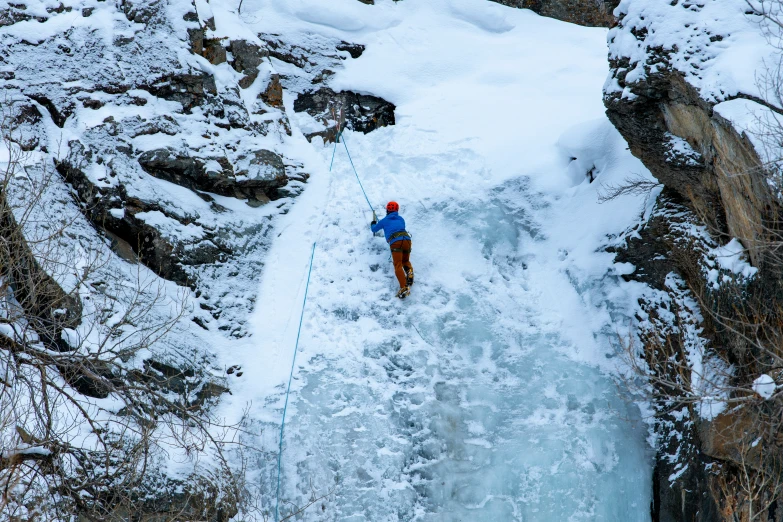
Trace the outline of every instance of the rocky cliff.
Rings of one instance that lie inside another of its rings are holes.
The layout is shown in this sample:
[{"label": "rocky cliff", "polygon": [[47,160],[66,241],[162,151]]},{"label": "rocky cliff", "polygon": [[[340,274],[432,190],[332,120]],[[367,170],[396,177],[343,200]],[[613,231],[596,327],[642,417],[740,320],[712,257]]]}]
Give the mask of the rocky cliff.
[{"label": "rocky cliff", "polygon": [[[651,285],[657,291],[642,300],[636,351],[652,384],[658,450],[654,481],[653,519],[657,521],[692,520],[749,520],[756,515],[779,521],[778,495],[780,442],[774,434],[779,424],[769,416],[780,408],[780,397],[759,388],[758,382],[776,381],[780,353],[779,316],[781,266],[776,253],[781,204],[774,164],[775,152],[764,144],[777,127],[773,115],[780,110],[766,101],[772,93],[760,78],[767,78],[776,50],[768,19],[752,3],[725,1],[705,3],[675,1],[670,3],[622,2],[618,8],[619,24],[608,34],[610,70],[604,97],[608,117],[627,140],[630,148],[665,189],[644,226],[631,232],[617,258],[634,263],[637,272],[628,277]],[[731,53],[738,48],[745,50],[742,64]]]},{"label": "rocky cliff", "polygon": [[[199,0],[67,1],[31,0],[0,4],[0,126],[5,174],[1,196],[3,245],[3,304],[22,305],[25,327],[36,331],[21,340],[3,330],[0,341],[5,356],[43,339],[47,348],[62,351],[43,381],[44,391],[61,376],[78,391],[71,403],[121,396],[121,402],[140,389],[153,394],[136,405],[153,419],[176,410],[183,419],[231,389],[229,379],[242,374],[214,366],[214,345],[244,336],[276,217],[287,212],[309,177],[298,160],[284,151],[301,136],[291,136],[290,111],[302,111],[312,133],[330,139],[342,125],[364,132],[394,123],[394,105],[374,96],[330,89],[329,79],[344,61],[359,58],[364,47],[339,40],[312,37],[310,41],[290,43],[285,35],[251,33],[236,10]],[[83,503],[77,490],[64,486],[52,500],[63,508],[122,519],[128,506],[113,496],[119,491],[138,506],[140,516],[182,512],[178,517],[224,520],[237,513],[235,489],[228,488],[209,465],[194,477],[162,474],[139,484],[101,482],[102,496]],[[5,428],[25,435],[13,444],[48,439],[25,424]],[[126,403],[108,422],[123,426],[131,408]],[[50,457],[57,444],[42,445],[47,465],[63,465]],[[27,505],[14,505],[14,516],[30,516],[35,511]],[[80,467],[85,465],[82,447],[68,451]],[[138,441],[104,427],[121,442]],[[3,315],[4,323],[15,324],[12,317]],[[194,448],[181,446],[192,458]]]}]

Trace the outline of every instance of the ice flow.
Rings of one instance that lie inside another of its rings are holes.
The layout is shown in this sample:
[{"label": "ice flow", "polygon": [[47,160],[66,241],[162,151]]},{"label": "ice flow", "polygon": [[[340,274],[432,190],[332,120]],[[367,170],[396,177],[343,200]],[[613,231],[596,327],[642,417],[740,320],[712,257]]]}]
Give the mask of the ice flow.
[{"label": "ice flow", "polygon": [[[546,241],[528,214],[532,209],[527,183],[509,183],[477,200],[408,211],[416,228],[413,257],[419,279],[409,300],[400,303],[391,297],[393,286],[386,245],[368,235],[344,236],[339,225],[327,225],[320,240],[306,328],[310,332],[300,357],[316,346],[320,353],[299,368],[295,406],[290,412],[284,448],[285,496],[301,506],[312,490],[332,491],[324,510],[309,516],[316,520],[411,521],[648,520],[648,458],[644,445],[645,427],[633,405],[624,401],[613,382],[597,368],[568,356],[579,348],[559,334],[559,320],[538,309],[547,289],[533,280],[548,264],[531,253],[531,244]],[[531,208],[511,208],[511,201],[520,201]],[[352,191],[348,178],[335,184]]]},{"label": "ice flow", "polygon": [[254,378],[233,389],[235,402],[254,401],[250,411],[263,453],[248,474],[261,491],[275,491],[278,433],[311,244],[318,242],[286,424],[282,462],[282,508],[285,515],[325,494],[302,515],[316,521],[649,521],[650,463],[646,426],[630,396],[612,380],[617,332],[626,331],[634,307],[633,288],[622,282],[602,246],[639,217],[641,200],[627,197],[599,206],[597,196],[601,183],[617,183],[631,172],[646,173],[604,116],[600,90],[607,70],[604,30],[572,26],[482,0],[378,1],[372,9],[352,0],[334,2],[354,23],[344,27],[316,0],[254,0],[246,9],[259,13],[256,31],[315,32],[368,45],[364,54],[336,73],[331,86],[382,95],[397,105],[397,125],[369,133],[345,135],[355,164],[376,209],[391,199],[398,201],[413,238],[412,262],[418,279],[408,300],[397,301],[388,247],[369,232],[370,213],[343,150],[338,149],[333,172],[328,170],[332,147],[293,139],[290,147],[313,173],[307,188],[281,222],[262,277],[252,343],[231,353]]}]

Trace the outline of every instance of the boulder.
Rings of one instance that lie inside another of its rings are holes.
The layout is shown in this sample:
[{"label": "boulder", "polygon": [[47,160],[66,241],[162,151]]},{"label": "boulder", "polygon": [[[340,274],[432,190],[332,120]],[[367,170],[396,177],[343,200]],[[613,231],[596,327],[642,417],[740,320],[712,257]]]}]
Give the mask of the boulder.
[{"label": "boulder", "polygon": [[283,109],[283,89],[280,80],[279,74],[271,74],[267,87],[259,96],[266,105],[278,109]]},{"label": "boulder", "polygon": [[616,20],[613,14],[613,10],[619,4],[619,0],[490,0],[511,7],[529,9],[540,15],[584,26],[603,27],[609,27],[614,24]]},{"label": "boulder", "polygon": [[186,151],[176,151],[170,148],[161,148],[142,153],[138,160],[142,168],[151,175],[193,189],[239,198],[249,198],[255,200],[268,200],[274,197],[274,190],[285,185],[287,181],[284,164],[280,156],[271,151],[265,150],[256,151],[251,156],[243,155],[238,158],[235,166],[225,157],[205,158],[193,157]]},{"label": "boulder", "polygon": [[232,56],[231,66],[238,72],[245,74],[239,82],[240,87],[245,88],[249,87],[255,80],[259,72],[258,67],[269,54],[267,50],[255,44],[242,40],[232,40],[229,45],[229,50]]},{"label": "boulder", "polygon": [[206,98],[210,95],[215,96],[217,92],[215,81],[213,76],[207,73],[195,71],[191,73],[181,73],[164,76],[145,88],[155,96],[168,100],[179,102],[182,106],[185,113],[189,113],[196,106],[204,104]]},{"label": "boulder", "polygon": [[207,38],[203,40],[203,49],[200,54],[205,57],[208,61],[214,65],[218,65],[227,61],[227,52],[222,43],[223,39],[217,38]]},{"label": "boulder", "polygon": [[23,151],[30,151],[39,146],[41,137],[45,128],[43,121],[43,116],[36,105],[32,103],[26,103],[13,106],[11,116],[8,118],[10,130],[9,136],[11,140],[18,144]]},{"label": "boulder", "polygon": [[335,113],[338,118],[343,117],[343,125],[355,131],[367,133],[379,128],[395,124],[395,105],[379,97],[347,91],[336,92],[326,87],[302,94],[294,101],[294,112],[305,112],[328,127],[326,130],[305,135],[310,141],[315,135],[323,137],[325,141],[334,141],[337,130],[333,123]]}]

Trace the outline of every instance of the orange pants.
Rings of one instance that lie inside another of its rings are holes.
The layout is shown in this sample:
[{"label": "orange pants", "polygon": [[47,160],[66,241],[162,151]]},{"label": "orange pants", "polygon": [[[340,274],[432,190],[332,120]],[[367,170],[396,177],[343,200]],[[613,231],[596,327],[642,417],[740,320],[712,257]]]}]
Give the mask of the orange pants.
[{"label": "orange pants", "polygon": [[401,240],[393,243],[391,246],[392,257],[395,273],[401,288],[407,286],[407,271],[413,269],[409,259],[411,250],[411,240]]}]

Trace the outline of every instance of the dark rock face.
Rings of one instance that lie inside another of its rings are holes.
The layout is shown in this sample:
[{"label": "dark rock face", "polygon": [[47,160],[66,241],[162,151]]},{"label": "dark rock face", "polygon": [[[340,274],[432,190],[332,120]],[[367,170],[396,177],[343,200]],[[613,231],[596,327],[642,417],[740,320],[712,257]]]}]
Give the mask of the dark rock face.
[{"label": "dark rock face", "polygon": [[609,27],[615,23],[613,12],[614,8],[619,4],[619,0],[490,0],[511,7],[529,9],[540,15],[584,26]]},{"label": "dark rock face", "polygon": [[[142,154],[138,160],[143,169],[151,175],[190,188],[244,199],[248,198],[262,201],[269,200],[275,190],[285,185],[287,180],[282,158],[273,152],[266,150],[255,151],[252,157],[242,156],[237,163],[237,169],[243,169],[235,173],[232,165],[226,157],[210,158],[193,158],[185,152],[177,152],[168,148],[148,151]],[[209,164],[215,165],[210,169]]]},{"label": "dark rock face", "polygon": [[328,87],[329,80],[345,59],[358,59],[364,51],[363,45],[312,35],[305,37],[306,47],[298,44],[291,44],[279,35],[263,34],[258,36],[265,42],[270,57],[297,68],[297,73],[288,75],[273,75],[267,89],[259,96],[269,107],[282,106],[282,87],[298,95],[294,102],[294,112],[309,114],[314,120],[312,127],[319,129],[304,133],[308,140],[320,135],[325,141],[333,141],[338,133],[335,117],[339,122],[340,129],[347,127],[353,130],[367,133],[378,128],[395,124],[394,105],[380,97],[347,91],[337,92]]},{"label": "dark rock face", "polygon": [[328,39],[322,36],[314,35],[307,35],[304,40],[305,45],[293,44],[276,34],[260,34],[259,36],[264,42],[271,58],[294,66],[299,70],[296,75],[280,76],[281,83],[286,89],[299,94],[313,90],[318,86],[328,82],[335,72],[347,58],[358,59],[364,51],[365,47],[360,44],[355,44],[335,39]]},{"label": "dark rock face", "polygon": [[351,58],[356,59],[360,57],[363,53],[365,49],[365,46],[360,44],[351,44],[346,42],[342,42],[335,47],[339,51],[343,51],[348,52]]},{"label": "dark rock face", "polygon": [[180,520],[197,520],[207,522],[229,522],[239,513],[238,506],[240,501],[231,489],[224,484],[220,487],[201,476],[189,476],[183,479],[171,479],[156,471],[151,473],[155,476],[147,481],[133,500],[132,505],[121,505],[111,513],[110,521],[141,520],[145,522],[158,522]]},{"label": "dark rock face", "polygon": [[[127,197],[122,188],[108,189],[100,187],[91,181],[84,171],[79,168],[81,154],[86,151],[77,143],[71,145],[71,155],[57,165],[58,170],[65,180],[73,186],[81,200],[85,202],[88,218],[99,227],[115,236],[131,247],[141,261],[160,276],[183,285],[194,286],[195,282],[184,266],[195,264],[199,253],[204,253],[204,244],[189,242],[182,242],[165,238],[158,229],[135,215],[146,212],[158,212],[169,218],[175,219],[161,211],[160,206]],[[214,258],[204,261],[212,261],[222,258],[216,251]]]},{"label": "dark rock face", "polygon": [[0,193],[0,229],[3,235],[0,245],[0,274],[13,290],[15,300],[25,312],[31,325],[48,348],[57,351],[69,351],[75,349],[62,340],[61,334],[64,328],[75,328],[82,321],[82,304],[78,297],[65,291],[40,263],[23,235],[22,230],[10,209],[4,193]]},{"label": "dark rock face", "polygon": [[[762,228],[778,210],[770,211],[777,206],[759,167],[761,160],[747,137],[739,134],[730,123],[712,110],[712,104],[701,99],[695,89],[685,82],[681,75],[674,71],[664,69],[659,72],[651,73],[643,85],[627,85],[637,94],[633,99],[610,93],[605,98],[608,117],[628,141],[632,153],[643,161],[656,178],[679,193],[703,217],[714,232],[740,238],[749,249],[755,265],[762,262],[759,252],[754,249],[753,244],[764,235]],[[694,151],[690,157],[679,157],[672,153],[672,139],[679,140]],[[616,72],[629,65],[622,61],[611,64]],[[748,172],[747,176],[735,176],[736,172]]]},{"label": "dark rock face", "polygon": [[[720,314],[730,322],[750,309],[762,317],[780,302],[780,285],[761,276],[747,281],[722,268],[715,279],[723,282],[720,286],[708,281],[707,273],[720,264],[715,252],[718,243],[710,237],[705,226],[686,200],[672,189],[665,188],[649,220],[629,233],[624,248],[616,250],[618,261],[633,263],[637,270],[624,278],[645,283],[655,289],[639,302],[645,318],[639,317],[641,345],[638,354],[652,370],[655,376],[652,403],[655,413],[654,427],[658,440],[653,485],[652,520],[656,522],[695,521],[731,521],[747,497],[738,482],[744,466],[765,470],[769,462],[762,462],[761,452],[779,452],[783,442],[777,434],[781,421],[768,417],[775,408],[765,401],[750,401],[738,408],[729,408],[709,419],[700,412],[690,392],[693,378],[688,361],[696,344],[702,354],[701,367],[735,367],[737,383],[747,382],[760,372],[770,370],[759,363],[752,344],[741,330],[733,330],[715,318]],[[770,520],[774,520],[774,493],[762,490],[758,493],[769,500],[762,503]]]},{"label": "dark rock face", "polygon": [[[364,95],[346,91],[337,93],[327,87],[323,87],[317,91],[301,94],[294,103],[294,111],[299,112],[306,112],[321,122],[326,122],[333,118],[332,111],[339,117],[343,117],[346,127],[366,134],[378,128],[395,124],[394,105],[381,98],[369,95]],[[317,135],[322,137],[327,141],[334,141],[336,128],[305,135],[309,139]]]},{"label": "dark rock face", "polygon": [[18,106],[17,110],[10,119],[11,134],[14,140],[20,147],[24,151],[31,151],[40,145],[40,137],[43,133],[42,120],[43,116],[36,105],[32,104]]},{"label": "dark rock face", "polygon": [[68,100],[57,100],[64,103],[58,104],[43,94],[35,93],[30,95],[30,98],[41,104],[45,108],[46,108],[52,119],[52,120],[58,127],[63,128],[68,117],[73,113],[74,107],[73,103]]},{"label": "dark rock face", "polygon": [[210,75],[205,73],[199,74],[179,74],[166,76],[148,87],[149,92],[154,95],[161,98],[181,103],[186,113],[189,113],[193,107],[203,104],[207,96],[217,94],[214,78]]},{"label": "dark rock face", "polygon": [[[703,237],[685,232],[700,227],[698,219],[686,206],[678,194],[670,189],[664,189],[649,220],[627,237],[625,247],[617,250],[617,261],[632,263],[637,269],[624,279],[645,282],[660,293],[643,298],[640,304],[646,316],[640,336],[644,345],[640,354],[651,366],[653,361],[669,360],[678,362],[669,366],[658,364],[666,379],[684,384],[677,369],[688,356],[688,330],[700,326],[693,323],[693,314],[686,303],[693,296],[685,281],[704,286],[701,271],[704,256],[711,245],[704,244]],[[718,520],[718,507],[710,492],[712,459],[702,451],[699,414],[687,397],[668,392],[659,394],[664,399],[652,400],[655,411],[655,432],[659,438],[653,475],[653,502],[651,506],[652,521],[669,522],[687,520]]]},{"label": "dark rock face", "polygon": [[255,80],[259,73],[258,67],[269,54],[268,51],[255,44],[251,44],[244,40],[237,40],[230,43],[229,49],[233,57],[232,66],[237,72],[246,74],[239,82],[240,87],[245,88],[249,87]]},{"label": "dark rock face", "polygon": [[269,106],[278,109],[283,109],[283,90],[279,74],[276,73],[271,75],[269,83],[265,91],[261,92],[259,96],[262,101]]},{"label": "dark rock face", "polygon": [[[645,41],[652,28],[624,28],[622,19],[616,30],[632,34],[646,53],[642,61],[633,60],[612,47],[614,36],[610,31],[610,76],[604,98],[608,117],[625,138],[631,151],[666,188],[649,220],[618,254],[618,259],[635,264],[637,272],[629,277],[646,283],[660,293],[639,303],[647,317],[642,321],[640,354],[657,375],[653,395],[659,444],[655,470],[653,521],[738,521],[747,498],[740,485],[742,475],[749,465],[751,475],[767,464],[747,450],[753,443],[773,455],[780,444],[769,433],[777,431],[778,421],[766,419],[771,407],[763,401],[746,401],[742,406],[710,418],[702,415],[684,393],[692,377],[688,361],[688,347],[697,342],[712,365],[729,369],[727,386],[746,387],[761,373],[775,373],[775,365],[768,357],[760,356],[754,340],[759,335],[779,338],[776,315],[782,301],[780,263],[769,253],[770,225],[778,223],[783,212],[752,142],[714,109],[721,99],[706,99],[673,64],[672,54],[678,50],[647,46]],[[711,251],[735,237],[743,244],[757,273],[751,280],[721,270],[715,285],[716,260]],[[774,496],[771,500],[762,516],[778,521]],[[722,36],[707,34],[704,46],[722,40]],[[760,498],[771,494],[762,490]]]}]

